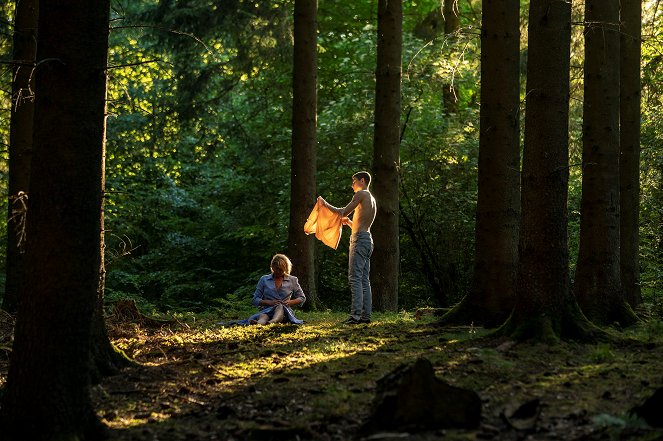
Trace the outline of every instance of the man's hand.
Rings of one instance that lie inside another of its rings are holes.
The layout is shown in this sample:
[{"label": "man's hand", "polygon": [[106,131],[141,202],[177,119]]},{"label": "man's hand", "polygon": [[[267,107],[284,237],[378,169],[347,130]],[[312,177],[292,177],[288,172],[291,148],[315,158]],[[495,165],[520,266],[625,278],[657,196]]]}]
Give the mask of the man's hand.
[{"label": "man's hand", "polygon": [[352,220],[348,217],[343,217],[342,220],[342,224],[345,225],[352,227]]}]

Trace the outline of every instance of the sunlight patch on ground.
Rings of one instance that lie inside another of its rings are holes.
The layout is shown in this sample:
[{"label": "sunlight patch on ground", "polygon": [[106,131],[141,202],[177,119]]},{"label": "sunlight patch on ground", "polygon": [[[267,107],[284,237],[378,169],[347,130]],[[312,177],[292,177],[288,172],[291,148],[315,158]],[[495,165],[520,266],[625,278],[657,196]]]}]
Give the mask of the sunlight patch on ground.
[{"label": "sunlight patch on ground", "polygon": [[[538,397],[544,410],[541,415],[550,431],[589,430],[590,418],[599,413],[615,415],[645,398],[659,378],[661,369],[650,351],[644,348],[626,353],[620,346],[567,344],[548,346],[489,339],[488,331],[470,326],[433,327],[434,318],[416,320],[406,314],[375,314],[371,325],[344,326],[345,313],[300,313],[306,323],[302,326],[283,325],[218,327],[215,317],[171,329],[143,329],[126,327],[128,332],[112,333],[114,342],[130,351],[141,365],[127,369],[123,375],[109,378],[93,390],[93,397],[105,424],[114,429],[118,441],[138,440],[146,431],[164,435],[158,439],[186,439],[167,437],[185,431],[193,439],[210,439],[203,434],[224,434],[236,439],[250,439],[254,435],[270,436],[275,433],[308,436],[310,429],[352,434],[371,409],[378,381],[397,367],[423,357],[432,362],[438,378],[452,385],[477,391],[482,399],[488,424],[499,428],[503,421],[498,417],[504,409]],[[478,439],[471,433],[458,439]]]},{"label": "sunlight patch on ground", "polygon": [[[148,369],[146,380],[140,373],[105,388],[100,387],[95,394],[108,403],[114,402],[112,413],[99,414],[110,427],[121,429],[137,428],[155,423],[168,423],[175,416],[208,406],[210,402],[243,402],[238,408],[253,408],[284,400],[279,391],[287,388],[292,392],[288,399],[303,412],[323,413],[345,419],[354,408],[368,405],[377,379],[401,363],[408,363],[421,356],[440,361],[448,357],[448,351],[456,352],[457,343],[474,337],[463,327],[453,329],[443,337],[428,326],[434,319],[415,320],[413,314],[375,314],[373,323],[355,326],[344,325],[345,313],[301,313],[305,325],[234,326],[228,327],[217,326],[212,316],[206,323],[200,320],[182,328],[142,329],[134,327],[115,336],[114,343]],[[249,417],[238,425],[248,424],[253,420]]]}]

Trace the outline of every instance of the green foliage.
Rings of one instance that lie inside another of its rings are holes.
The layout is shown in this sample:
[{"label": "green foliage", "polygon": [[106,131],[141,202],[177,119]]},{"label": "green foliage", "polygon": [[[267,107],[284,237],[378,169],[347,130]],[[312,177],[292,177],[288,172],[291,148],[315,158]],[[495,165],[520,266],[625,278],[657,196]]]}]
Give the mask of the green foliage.
[{"label": "green foliage", "polygon": [[[232,309],[249,300],[259,276],[268,272],[268,261],[274,253],[286,251],[289,213],[292,97],[291,84],[293,1],[249,2],[136,1],[114,0],[110,41],[106,173],[107,300],[133,297],[151,308]],[[404,1],[401,170],[400,307],[409,309],[425,305],[446,306],[460,299],[468,290],[472,274],[479,116],[480,0],[460,2],[460,30],[445,36],[440,26],[424,35],[419,30],[429,14],[440,7],[439,0]],[[351,200],[350,175],[372,165],[377,10],[375,2],[350,2],[339,8],[336,2],[321,1],[318,14],[318,80],[317,191],[336,206]],[[646,1],[643,17],[643,79],[641,257],[643,295],[651,304],[663,289],[662,193],[662,155],[660,21],[653,19],[653,6]],[[350,299],[347,280],[347,230],[337,251],[316,242],[319,291],[323,308],[346,309]],[[575,262],[579,226],[581,126],[582,122],[582,70],[573,67],[570,131],[571,175],[569,199],[571,264]],[[4,63],[0,67],[0,145],[8,144],[11,71]],[[0,60],[10,59],[13,1],[0,5]],[[459,107],[457,114],[445,115],[441,86],[451,83],[458,87]],[[571,65],[582,66],[582,26],[575,26]],[[526,63],[526,22],[528,2],[522,2],[522,73]],[[0,152],[0,191],[6,187],[6,148]],[[574,7],[575,22],[582,22],[582,7]],[[0,235],[0,256],[5,253],[6,234]],[[0,216],[0,231],[5,231],[6,219]],[[432,289],[431,280],[441,287],[441,293]]]},{"label": "green foliage", "polygon": [[[630,412],[623,412],[617,416],[605,413],[601,413],[592,417],[591,421],[595,424],[612,439],[618,438],[623,431],[627,431],[628,429],[641,429],[649,427],[645,421],[639,418],[634,414]],[[646,436],[640,436],[637,438],[644,440],[654,440],[659,435],[653,434]]]},{"label": "green foliage", "polygon": [[653,296],[654,303],[648,302],[643,303],[637,307],[636,311],[640,320],[636,326],[632,327],[625,331],[627,335],[631,336],[637,339],[652,343],[663,341],[663,302],[659,296]]},{"label": "green foliage", "polygon": [[[479,21],[471,3],[461,5],[461,27],[458,33],[450,35],[439,34],[429,41],[417,39],[412,31],[423,17],[415,15],[418,20],[404,23],[404,60],[403,93],[404,130],[401,149],[401,210],[410,222],[400,221],[403,226],[412,223],[401,234],[402,270],[402,285],[406,294],[402,302],[406,307],[421,306],[425,303],[446,306],[456,302],[467,292],[471,279],[474,238],[474,217],[476,205],[476,174],[478,155],[479,108],[478,104],[479,58]],[[445,115],[441,92],[444,84],[455,84],[459,92],[459,113],[454,115]],[[428,260],[444,297],[436,297],[422,273],[421,266],[422,258]],[[413,8],[413,12],[423,8]]]},{"label": "green foliage", "polygon": [[[288,212],[291,86],[290,82],[292,2],[283,1],[268,6],[239,1],[216,15],[205,6],[138,3],[126,4],[119,15],[129,24],[145,23],[145,27],[113,31],[118,66],[156,58],[159,62],[113,70],[115,118],[109,121],[109,186],[108,222],[115,235],[128,236],[138,248],[115,266],[125,274],[117,278],[110,270],[108,288],[124,291],[130,279],[131,292],[167,306],[185,302],[199,307],[250,293],[272,253],[285,250]],[[432,0],[405,4],[403,71],[403,136],[401,152],[401,210],[413,223],[408,229],[401,219],[401,305],[406,308],[457,301],[469,288],[472,268],[478,146],[478,109],[480,4],[476,2],[461,3],[461,31],[448,37],[439,31],[426,39],[417,38],[415,29],[440,3]],[[338,206],[350,200],[349,176],[357,170],[369,168],[372,161],[376,12],[371,2],[353,2],[341,10],[332,2],[319,3],[318,116],[318,192]],[[325,308],[346,308],[349,300],[346,276],[348,240],[345,236],[336,252],[317,243],[320,297]],[[577,69],[572,73],[571,164],[581,163],[582,79]],[[572,166],[569,199],[571,256],[574,264],[579,230],[580,167]],[[653,252],[657,238],[652,223],[657,200],[646,190],[656,188],[651,179],[643,183],[643,196],[652,202],[643,205],[643,253]],[[457,115],[443,115],[441,85],[452,82],[458,86],[460,102]],[[658,256],[643,256],[643,285],[659,280]],[[437,297],[421,267],[426,258],[445,297]],[[582,65],[582,27],[575,27],[574,65]],[[643,145],[656,145],[661,129],[644,124]],[[650,167],[655,157],[643,152],[643,163]],[[583,11],[578,6],[573,13],[580,17]],[[651,117],[649,124],[661,124]]]},{"label": "green foliage", "polygon": [[[11,88],[12,70],[11,65],[7,61],[11,60],[12,37],[14,6],[14,2],[2,2],[0,6],[0,206],[7,207],[8,169],[8,157],[10,110],[12,105],[11,96]],[[0,216],[0,271],[2,275],[0,279],[0,299],[2,299],[5,275],[5,263],[4,259],[7,237],[7,216]]]},{"label": "green foliage", "polygon": [[[109,92],[112,117],[108,123],[107,190],[107,229],[111,231],[109,249],[114,249],[113,238],[128,238],[136,248],[110,266],[106,285],[109,291],[142,296],[165,307],[183,305],[202,310],[212,299],[222,298],[247,283],[255,285],[255,269],[266,268],[272,254],[285,251],[284,226],[288,219],[289,144],[287,107],[287,74],[271,67],[287,65],[273,43],[279,29],[288,29],[284,8],[242,2],[211,15],[207,5],[169,7],[170,1],[158,5],[131,2],[116,8],[117,19],[112,34],[111,65],[126,67],[113,68]],[[244,38],[252,31],[255,38]]]},{"label": "green foliage", "polygon": [[650,342],[660,340],[663,338],[663,321],[659,318],[646,321],[642,328],[643,333],[646,340]]},{"label": "green foliage", "polygon": [[[108,122],[107,207],[108,250],[116,250],[128,238],[135,249],[110,265],[106,284],[110,295],[134,295],[167,307],[186,304],[198,308],[251,291],[273,253],[285,251],[288,215],[290,144],[292,2],[261,4],[240,1],[223,7],[223,13],[211,14],[208,6],[137,3],[117,4],[112,30],[110,99],[111,117]],[[468,285],[472,240],[477,114],[476,93],[478,40],[471,30],[476,18],[466,11],[468,32],[458,41],[440,35],[431,42],[418,40],[411,31],[438,2],[426,1],[406,6],[404,100],[410,113],[403,142],[403,188],[410,200],[403,208],[417,215],[417,234],[424,234],[447,290],[458,298]],[[319,74],[318,191],[339,206],[351,199],[350,176],[359,169],[371,169],[376,14],[371,3],[356,2],[341,10],[323,1],[319,14]],[[347,237],[337,251],[318,245],[321,298],[326,307],[345,308],[349,302],[347,283]],[[421,273],[420,253],[403,234],[403,306],[435,303]],[[463,116],[440,118],[440,86],[453,78],[460,85]]]},{"label": "green foliage", "polygon": [[615,360],[615,354],[610,344],[598,344],[594,349],[590,355],[590,359],[596,363],[605,363],[610,362]]},{"label": "green foliage", "polygon": [[640,244],[641,286],[643,298],[650,303],[661,303],[663,290],[663,123],[661,116],[663,109],[663,76],[661,48],[663,47],[663,22],[660,18],[660,10],[657,17],[653,16],[656,9],[653,2],[646,2],[643,6],[642,85],[641,167],[640,174],[641,183],[640,210]]}]

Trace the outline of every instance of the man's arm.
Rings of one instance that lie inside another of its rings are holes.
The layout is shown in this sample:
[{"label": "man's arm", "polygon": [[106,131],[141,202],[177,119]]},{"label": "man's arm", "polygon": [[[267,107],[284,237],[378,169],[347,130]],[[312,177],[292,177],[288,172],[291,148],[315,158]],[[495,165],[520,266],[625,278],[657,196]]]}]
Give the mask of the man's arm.
[{"label": "man's arm", "polygon": [[341,216],[347,216],[355,210],[360,203],[362,199],[360,192],[355,192],[357,193],[354,193],[353,197],[349,204],[340,211]]},{"label": "man's arm", "polygon": [[361,201],[361,196],[358,191],[353,197],[349,204],[342,208],[336,207],[328,203],[325,199],[320,196],[318,198],[318,202],[322,204],[328,208],[328,209],[337,213],[344,217],[354,211]]},{"label": "man's arm", "polygon": [[322,196],[318,196],[318,197],[317,201],[319,205],[321,205],[325,207],[331,211],[338,213],[340,213],[341,208],[336,207],[328,203]]}]

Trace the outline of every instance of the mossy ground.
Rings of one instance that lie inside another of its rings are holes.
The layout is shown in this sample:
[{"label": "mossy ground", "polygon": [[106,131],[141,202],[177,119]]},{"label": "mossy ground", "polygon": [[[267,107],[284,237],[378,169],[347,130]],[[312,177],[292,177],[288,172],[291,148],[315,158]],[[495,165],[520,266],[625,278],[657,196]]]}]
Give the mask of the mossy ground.
[{"label": "mossy ground", "polygon": [[[114,343],[141,364],[108,378],[93,388],[93,400],[100,417],[109,428],[110,440],[276,440],[305,439],[336,440],[359,439],[358,430],[370,411],[377,380],[397,366],[425,356],[434,364],[437,376],[451,384],[475,390],[482,399],[482,426],[475,430],[417,431],[410,427],[397,433],[362,436],[372,439],[406,439],[581,440],[650,440],[663,439],[663,430],[650,428],[627,413],[663,385],[663,355],[660,329],[650,327],[631,332],[640,339],[627,344],[607,343],[592,345],[561,343],[557,345],[527,344],[491,338],[485,330],[468,327],[440,328],[432,327],[432,316],[417,320],[409,313],[376,315],[370,325],[349,326],[341,324],[345,315],[332,313],[300,313],[306,324],[300,327],[289,325],[218,327],[214,317],[189,316],[182,326],[146,330],[130,323],[110,327]],[[504,410],[538,397],[541,413],[530,428],[517,431],[502,416]],[[6,361],[0,357],[0,384],[6,379]]]}]

